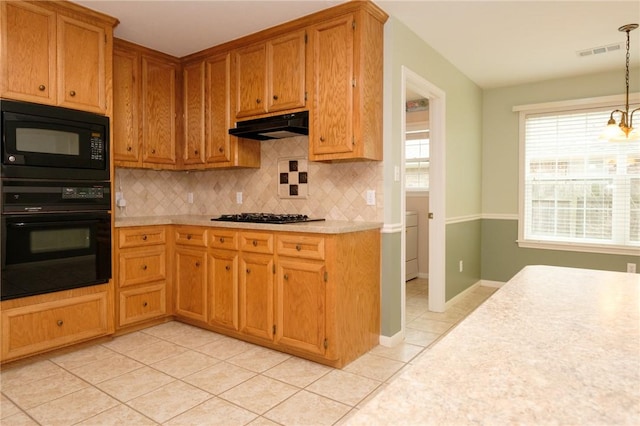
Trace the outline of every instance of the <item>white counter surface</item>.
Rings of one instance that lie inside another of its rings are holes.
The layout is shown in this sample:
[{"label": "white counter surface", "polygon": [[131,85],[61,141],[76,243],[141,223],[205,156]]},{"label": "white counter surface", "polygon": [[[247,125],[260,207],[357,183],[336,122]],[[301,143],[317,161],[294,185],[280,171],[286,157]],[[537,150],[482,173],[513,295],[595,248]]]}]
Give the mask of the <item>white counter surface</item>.
[{"label": "white counter surface", "polygon": [[381,228],[383,223],[375,222],[345,221],[318,221],[289,224],[274,224],[235,222],[211,221],[213,216],[207,215],[180,215],[176,216],[154,216],[122,218],[117,218],[115,222],[116,227],[144,226],[153,225],[167,225],[171,224],[234,228],[241,229],[278,231],[334,234],[355,232]]},{"label": "white counter surface", "polygon": [[543,266],[528,266],[441,340],[415,360],[405,371],[345,422],[349,425],[450,425],[470,424],[491,425],[521,424],[530,425],[597,425],[640,424],[640,275],[636,274]]}]

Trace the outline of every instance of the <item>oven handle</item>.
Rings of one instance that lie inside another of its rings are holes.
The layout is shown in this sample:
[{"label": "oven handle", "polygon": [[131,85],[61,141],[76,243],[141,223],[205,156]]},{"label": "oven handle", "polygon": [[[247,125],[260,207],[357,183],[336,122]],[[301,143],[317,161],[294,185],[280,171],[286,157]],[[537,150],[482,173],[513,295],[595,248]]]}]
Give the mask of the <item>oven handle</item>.
[{"label": "oven handle", "polygon": [[97,223],[101,222],[104,220],[96,219],[87,219],[89,220],[71,221],[41,221],[29,223],[27,222],[8,222],[6,227],[19,228],[26,228],[30,227],[34,228],[39,227],[44,227],[65,225],[67,226],[70,224],[79,225],[83,225]]}]

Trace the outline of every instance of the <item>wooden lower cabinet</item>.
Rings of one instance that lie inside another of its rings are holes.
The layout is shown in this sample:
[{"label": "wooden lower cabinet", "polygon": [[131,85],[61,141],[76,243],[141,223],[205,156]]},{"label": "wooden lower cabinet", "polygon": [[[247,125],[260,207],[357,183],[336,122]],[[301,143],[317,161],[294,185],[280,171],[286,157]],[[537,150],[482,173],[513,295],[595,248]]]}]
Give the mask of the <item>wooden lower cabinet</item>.
[{"label": "wooden lower cabinet", "polygon": [[276,293],[277,307],[277,312],[275,340],[276,344],[282,345],[312,353],[323,355],[325,351],[326,319],[326,297],[325,266],[324,262],[289,258],[279,258],[278,265]]},{"label": "wooden lower cabinet", "polygon": [[167,317],[171,313],[168,308],[170,295],[167,289],[170,268],[167,261],[167,232],[165,226],[136,226],[138,227],[117,228],[116,233],[115,266],[116,288],[116,316],[118,329],[143,324],[151,320]]},{"label": "wooden lower cabinet", "polygon": [[1,342],[1,361],[5,361],[23,357],[113,333],[111,294],[112,296],[111,283],[97,286],[88,287],[26,298],[2,302],[2,311],[0,316],[2,333]]},{"label": "wooden lower cabinet", "polygon": [[190,226],[173,226],[174,257],[175,315],[186,318],[207,323],[207,232],[206,228]]},{"label": "wooden lower cabinet", "polygon": [[153,284],[155,285],[138,287],[131,289],[123,290],[119,292],[119,312],[118,325],[124,326],[163,316],[167,314],[167,304],[166,283]]},{"label": "wooden lower cabinet", "polygon": [[206,289],[202,270],[194,267],[206,249],[176,245],[176,316],[186,322],[234,337],[340,368],[378,344],[380,329],[380,248],[379,229],[343,234],[319,234],[254,231],[203,227],[209,238],[196,237],[193,228],[191,241],[200,246],[199,241],[207,241]]},{"label": "wooden lower cabinet", "polygon": [[207,321],[207,311],[206,256],[206,250],[195,248],[177,246],[175,249],[175,274],[174,278],[175,294],[175,314],[180,317],[184,317],[205,322]]},{"label": "wooden lower cabinet", "polygon": [[239,323],[238,306],[238,251],[230,250],[210,249],[207,256],[208,280],[209,323],[233,330],[238,330]]},{"label": "wooden lower cabinet", "polygon": [[240,331],[247,335],[267,340],[272,342],[275,331],[274,312],[274,259],[272,254],[242,253],[240,261]]}]

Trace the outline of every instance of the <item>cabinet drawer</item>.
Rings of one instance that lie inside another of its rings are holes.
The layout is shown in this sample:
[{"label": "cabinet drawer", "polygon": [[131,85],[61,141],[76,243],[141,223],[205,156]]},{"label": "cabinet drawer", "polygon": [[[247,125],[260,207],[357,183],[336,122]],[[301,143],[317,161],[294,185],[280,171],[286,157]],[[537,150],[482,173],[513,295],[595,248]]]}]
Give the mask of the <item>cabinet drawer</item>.
[{"label": "cabinet drawer", "polygon": [[121,251],[119,255],[118,276],[118,286],[122,287],[158,281],[166,279],[166,255],[164,246],[154,246],[145,249],[126,251]]},{"label": "cabinet drawer", "polygon": [[279,255],[302,258],[324,260],[325,256],[325,239],[322,237],[309,236],[303,235],[285,235],[277,235],[276,240],[276,250]]},{"label": "cabinet drawer", "polygon": [[207,247],[206,235],[207,237],[207,231],[205,228],[193,227],[175,227],[175,240],[176,244],[203,247]]},{"label": "cabinet drawer", "polygon": [[209,247],[216,248],[234,250],[238,250],[238,234],[236,231],[225,229],[208,229],[209,237]]},{"label": "cabinet drawer", "polygon": [[258,232],[240,232],[240,248],[242,251],[259,253],[273,254],[274,242],[273,234]]},{"label": "cabinet drawer", "polygon": [[107,312],[108,300],[107,291],[68,299],[9,309],[2,312],[2,360],[26,355],[107,334],[108,330]]},{"label": "cabinet drawer", "polygon": [[122,326],[149,319],[165,315],[167,313],[166,306],[166,285],[164,282],[158,284],[139,288],[124,290],[119,293],[119,325]]},{"label": "cabinet drawer", "polygon": [[163,244],[166,242],[166,228],[163,226],[151,226],[145,227],[122,228],[118,230],[118,247],[121,248],[137,247],[150,245]]}]

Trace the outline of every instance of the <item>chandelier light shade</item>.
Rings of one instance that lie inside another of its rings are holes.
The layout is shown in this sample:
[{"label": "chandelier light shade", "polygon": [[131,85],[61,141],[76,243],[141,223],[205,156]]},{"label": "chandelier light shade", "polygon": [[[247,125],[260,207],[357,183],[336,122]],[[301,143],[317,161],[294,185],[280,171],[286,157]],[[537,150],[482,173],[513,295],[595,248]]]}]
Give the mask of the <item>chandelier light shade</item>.
[{"label": "chandelier light shade", "polygon": [[[633,115],[640,110],[640,107],[629,112],[629,74],[630,52],[630,31],[637,29],[639,25],[634,23],[621,26],[619,29],[620,32],[626,32],[627,39],[626,44],[626,95],[625,110],[616,109],[611,112],[610,118],[602,136],[603,138],[612,142],[636,141],[640,141],[640,131],[633,128]],[[616,117],[619,117],[619,123],[616,122]]]}]

